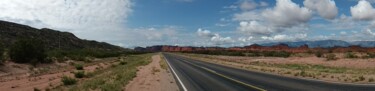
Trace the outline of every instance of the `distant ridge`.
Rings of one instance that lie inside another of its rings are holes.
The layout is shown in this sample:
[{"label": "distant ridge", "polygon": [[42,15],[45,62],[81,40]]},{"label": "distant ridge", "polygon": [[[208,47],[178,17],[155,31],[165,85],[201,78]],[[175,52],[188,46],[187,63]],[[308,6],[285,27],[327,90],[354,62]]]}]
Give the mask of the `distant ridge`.
[{"label": "distant ridge", "polygon": [[366,47],[375,47],[375,41],[360,41],[348,42],[340,40],[319,40],[317,41],[305,41],[289,42],[281,42],[265,43],[260,45],[265,46],[272,46],[280,44],[286,44],[291,47],[298,47],[306,44],[307,45],[311,48],[322,47],[322,48],[339,47],[347,47],[357,45],[357,46]]},{"label": "distant ridge", "polygon": [[42,40],[45,45],[47,49],[57,49],[70,50],[86,48],[107,50],[119,51],[128,50],[121,47],[113,45],[103,42],[99,42],[91,40],[85,40],[77,38],[74,34],[67,32],[63,32],[45,28],[41,29],[37,29],[29,26],[0,20],[0,42],[6,46],[7,47],[9,47],[18,40],[21,39],[38,39]]}]

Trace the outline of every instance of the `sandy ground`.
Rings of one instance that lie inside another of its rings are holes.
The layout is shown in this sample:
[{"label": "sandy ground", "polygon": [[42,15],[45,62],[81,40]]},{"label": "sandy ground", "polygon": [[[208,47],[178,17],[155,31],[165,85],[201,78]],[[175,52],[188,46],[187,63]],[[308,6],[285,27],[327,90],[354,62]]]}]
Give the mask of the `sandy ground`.
[{"label": "sandy ground", "polygon": [[178,88],[172,74],[166,70],[161,68],[160,64],[161,58],[160,60],[160,55],[156,55],[152,56],[152,62],[149,64],[145,66],[142,66],[138,68],[139,70],[137,73],[137,77],[136,77],[125,87],[125,91],[178,91]]},{"label": "sandy ground", "polygon": [[337,67],[356,68],[375,68],[375,60],[374,58],[370,59],[365,59],[357,58],[355,59],[341,58],[337,60],[331,61],[326,61],[326,59],[324,58],[319,58],[314,56],[304,57],[291,57],[287,58],[269,57],[245,57],[227,56],[205,56],[207,57],[221,60],[237,62],[238,63],[249,63],[257,61],[262,62],[280,64],[304,64],[321,65],[333,67]]},{"label": "sandy ground", "polygon": [[[314,56],[296,57],[281,58],[279,57],[251,57],[229,56],[206,55],[196,54],[185,54],[181,55],[184,56],[209,62],[228,66],[238,68],[251,70],[256,71],[269,73],[291,77],[303,78],[312,79],[316,79],[324,81],[335,82],[353,83],[366,84],[375,84],[375,72],[370,69],[375,69],[375,59],[373,58],[366,59],[358,58],[351,59],[349,58],[345,58],[338,56],[339,58],[338,60],[334,60],[328,61],[324,58],[319,58]],[[284,65],[284,67],[273,66],[273,64],[278,65],[288,64],[314,65],[320,65],[328,67],[333,67],[331,68],[315,68],[303,68],[303,70],[284,68],[288,65]],[[259,65],[255,63],[263,63],[263,65]],[[305,73],[302,76],[302,71]],[[362,76],[363,80],[360,80]]]},{"label": "sandy ground", "polygon": [[[12,69],[9,71],[0,73],[0,91],[34,91],[34,88],[41,89],[39,90],[51,89],[58,86],[62,85],[61,78],[63,76],[67,76],[74,77],[73,71],[75,71],[75,68],[66,64],[66,68],[62,68],[62,70],[49,70],[49,72],[45,72],[45,74],[35,75],[30,75],[30,74],[35,71],[31,71],[27,68],[31,66],[23,64],[17,64],[12,63],[4,65],[4,69]],[[84,67],[85,72],[92,72],[98,69],[100,69],[105,68],[110,66],[110,63],[95,63],[88,66]],[[14,65],[21,66],[19,67],[14,67]],[[53,66],[57,66],[54,63]],[[40,68],[44,68],[42,67],[37,67]]]}]

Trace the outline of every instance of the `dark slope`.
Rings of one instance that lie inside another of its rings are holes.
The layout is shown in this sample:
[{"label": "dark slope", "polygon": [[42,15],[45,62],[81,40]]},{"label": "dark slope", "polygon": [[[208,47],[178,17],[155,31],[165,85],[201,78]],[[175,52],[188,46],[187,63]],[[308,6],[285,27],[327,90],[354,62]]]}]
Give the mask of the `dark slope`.
[{"label": "dark slope", "polygon": [[38,29],[28,26],[0,20],[0,42],[4,44],[7,47],[9,47],[18,40],[21,39],[37,39],[42,40],[45,45],[47,49],[57,49],[70,50],[87,48],[88,49],[97,49],[104,50],[121,51],[126,50],[126,49],[116,46],[103,42],[92,41],[90,40],[85,40],[77,38],[74,34],[67,32],[63,32],[45,28],[41,29]]}]

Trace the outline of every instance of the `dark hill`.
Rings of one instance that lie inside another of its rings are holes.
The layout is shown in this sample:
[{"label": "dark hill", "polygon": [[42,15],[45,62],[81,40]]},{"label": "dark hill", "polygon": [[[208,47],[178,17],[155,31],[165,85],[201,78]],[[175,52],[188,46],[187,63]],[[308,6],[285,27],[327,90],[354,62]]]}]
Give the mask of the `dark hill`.
[{"label": "dark hill", "polygon": [[87,48],[88,49],[96,49],[114,51],[121,51],[128,50],[121,47],[112,45],[104,42],[100,42],[89,40],[85,40],[77,38],[74,34],[67,32],[63,32],[45,28],[41,29],[38,29],[28,26],[0,20],[0,42],[4,44],[8,48],[19,39],[37,39],[42,40],[42,41],[46,47],[46,49],[55,49],[70,50]]}]

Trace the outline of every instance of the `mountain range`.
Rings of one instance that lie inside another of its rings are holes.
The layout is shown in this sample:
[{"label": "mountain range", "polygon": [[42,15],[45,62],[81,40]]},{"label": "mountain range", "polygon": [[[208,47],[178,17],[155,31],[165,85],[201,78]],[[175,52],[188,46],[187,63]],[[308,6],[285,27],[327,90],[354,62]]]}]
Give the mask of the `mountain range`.
[{"label": "mountain range", "polygon": [[260,44],[260,45],[265,46],[271,46],[281,44],[285,44],[291,47],[298,47],[306,44],[307,45],[311,48],[321,47],[323,48],[336,47],[334,46],[343,47],[353,46],[355,45],[363,47],[375,47],[375,41],[354,41],[350,42],[339,40],[320,40],[316,41],[305,41],[289,42],[276,42]]}]

